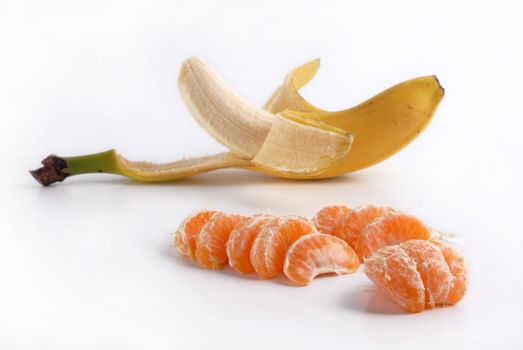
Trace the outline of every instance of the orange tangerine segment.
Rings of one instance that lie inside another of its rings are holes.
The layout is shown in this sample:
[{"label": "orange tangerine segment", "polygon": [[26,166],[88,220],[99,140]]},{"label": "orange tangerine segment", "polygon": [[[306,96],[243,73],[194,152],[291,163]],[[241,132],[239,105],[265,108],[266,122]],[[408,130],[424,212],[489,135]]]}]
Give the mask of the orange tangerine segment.
[{"label": "orange tangerine segment", "polygon": [[343,205],[334,205],[330,206],[326,206],[316,213],[312,220],[313,224],[319,232],[332,235],[339,237],[340,235],[339,231],[340,231],[347,215],[349,214],[350,210],[347,206]]},{"label": "orange tangerine segment", "polygon": [[339,275],[353,272],[359,267],[359,258],[352,248],[345,242],[339,238],[331,235],[320,233],[311,233],[301,237],[292,244],[288,250],[285,258],[284,267],[284,273],[294,284],[303,286],[308,284],[317,276],[321,274],[334,273]]},{"label": "orange tangerine segment", "polygon": [[195,259],[197,240],[201,230],[206,223],[212,219],[215,214],[220,213],[217,211],[203,210],[189,216],[181,223],[176,232],[175,236],[174,245],[179,253],[192,259]]},{"label": "orange tangerine segment", "polygon": [[255,272],[250,260],[250,253],[252,245],[262,226],[271,221],[274,220],[274,216],[261,214],[260,215],[256,215],[244,219],[239,222],[230,234],[227,244],[227,254],[230,266],[232,267],[241,273],[248,273]]},{"label": "orange tangerine segment", "polygon": [[445,304],[451,305],[455,304],[463,298],[467,288],[468,270],[463,257],[451,247],[439,241],[431,240],[431,243],[439,247],[445,259],[453,278],[449,290],[448,297]]},{"label": "orange tangerine segment", "polygon": [[430,237],[431,230],[420,220],[413,216],[399,213],[394,213],[377,219],[367,226],[358,238],[355,245],[355,249],[362,260],[371,256],[376,251],[381,248],[386,246],[399,244],[411,239],[428,240]]},{"label": "orange tangerine segment", "polygon": [[369,224],[376,219],[390,214],[396,212],[396,210],[389,207],[370,205],[362,206],[352,210],[346,215],[340,228],[338,231],[339,237],[346,241],[350,245],[354,248],[357,240],[360,235],[366,227]]},{"label": "orange tangerine segment", "polygon": [[376,286],[384,291],[401,307],[408,312],[421,312],[425,306],[425,291],[422,279],[418,271],[415,261],[399,246],[388,246],[378,251],[365,261],[365,273]]},{"label": "orange tangerine segment", "polygon": [[300,217],[288,216],[273,220],[265,224],[254,240],[250,253],[250,260],[254,269],[259,276],[265,279],[269,279],[274,277],[283,270],[284,259],[287,250],[292,243],[302,236],[315,231],[314,226],[306,219]]},{"label": "orange tangerine segment", "polygon": [[408,312],[417,312],[437,306],[454,305],[465,295],[467,278],[467,268],[462,257],[452,248],[438,241],[416,240],[411,240],[401,244],[382,248],[365,261],[365,271],[367,275],[378,287],[382,289],[396,302]]},{"label": "orange tangerine segment", "polygon": [[227,257],[226,247],[229,236],[234,228],[245,216],[234,214],[227,214],[221,213],[213,216],[213,218],[204,225],[198,237],[196,253],[196,260],[204,267],[214,269],[221,269],[226,265],[228,260]]},{"label": "orange tangerine segment", "polygon": [[425,289],[425,308],[432,308],[436,305],[446,304],[453,277],[444,256],[439,247],[425,240],[411,240],[404,243],[399,246],[415,261],[418,271],[423,281]]},{"label": "orange tangerine segment", "polygon": [[175,234],[173,244],[172,244],[181,255],[188,257],[190,256],[188,245],[182,238],[182,237],[181,233],[177,231]]}]

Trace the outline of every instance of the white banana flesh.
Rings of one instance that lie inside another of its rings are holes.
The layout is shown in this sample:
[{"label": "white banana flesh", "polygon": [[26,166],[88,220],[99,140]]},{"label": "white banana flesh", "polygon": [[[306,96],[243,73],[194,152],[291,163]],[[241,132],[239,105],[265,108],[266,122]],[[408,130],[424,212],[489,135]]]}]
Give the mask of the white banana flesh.
[{"label": "white banana flesh", "polygon": [[285,172],[300,174],[318,173],[328,168],[345,157],[349,151],[353,140],[352,136],[344,131],[317,121],[310,121],[290,111],[284,111],[276,115],[251,105],[236,93],[209,67],[197,58],[191,57],[183,63],[178,83],[181,95],[192,115],[205,130],[234,154],[251,161],[254,166]]},{"label": "white banana flesh", "polygon": [[182,64],[178,82],[180,93],[187,107],[198,123],[218,141],[234,153],[247,158],[251,158],[255,156],[261,147],[270,129],[274,115],[251,105],[247,102],[226,84],[217,73],[197,58],[191,57]]}]

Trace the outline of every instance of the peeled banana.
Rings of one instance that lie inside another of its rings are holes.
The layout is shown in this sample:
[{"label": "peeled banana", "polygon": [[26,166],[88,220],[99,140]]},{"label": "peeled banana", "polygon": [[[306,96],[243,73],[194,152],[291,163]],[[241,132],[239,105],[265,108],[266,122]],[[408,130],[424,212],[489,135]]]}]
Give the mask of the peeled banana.
[{"label": "peeled banana", "polygon": [[334,112],[324,111],[314,106],[301,97],[297,91],[311,80],[319,67],[319,60],[314,60],[299,67],[290,72],[262,109],[252,106],[228,86],[217,73],[197,58],[192,57],[183,62],[179,77],[178,84],[182,98],[192,115],[207,132],[230,151],[219,154],[185,159],[170,163],[160,164],[130,161],[112,150],[95,154],[73,157],[59,157],[52,154],[42,161],[43,167],[30,172],[44,187],[73,175],[92,173],[107,173],[123,175],[135,180],[145,182],[167,182],[213,170],[233,167],[253,170],[280,177],[295,179],[315,179],[331,177],[365,168],[386,159],[412,141],[429,123],[444,93],[435,76],[421,77],[401,83],[350,109]]}]

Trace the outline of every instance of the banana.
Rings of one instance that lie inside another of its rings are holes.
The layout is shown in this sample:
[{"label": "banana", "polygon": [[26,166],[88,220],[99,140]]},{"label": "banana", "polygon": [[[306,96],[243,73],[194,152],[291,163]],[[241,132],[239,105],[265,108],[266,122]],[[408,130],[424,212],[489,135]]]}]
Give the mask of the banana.
[{"label": "banana", "polygon": [[313,106],[299,95],[298,90],[312,79],[319,67],[319,60],[314,60],[291,71],[261,110],[252,106],[229,87],[212,69],[196,58],[191,57],[182,64],[178,84],[181,96],[191,114],[207,132],[231,151],[208,156],[190,158],[164,164],[130,161],[113,150],[89,155],[70,157],[49,156],[42,161],[43,167],[30,172],[44,186],[63,180],[69,176],[90,173],[108,173],[122,175],[141,182],[160,182],[171,181],[213,170],[232,167],[252,170],[284,178],[299,179],[314,179],[331,177],[368,167],[392,155],[414,139],[428,124],[443,95],[443,90],[434,76],[417,78],[397,85],[353,108],[337,112],[327,112]]},{"label": "banana", "polygon": [[[291,71],[287,76],[282,86],[277,89],[264,106],[265,110],[275,113],[290,109],[305,117],[310,118],[352,133],[355,138],[349,155],[333,167],[318,175],[307,176],[306,178],[320,178],[337,176],[344,173],[353,172],[373,165],[382,161],[396,153],[416,138],[428,125],[444,95],[444,90],[435,76],[426,76],[408,80],[390,88],[368,100],[352,108],[334,112],[324,111],[312,105],[299,94],[298,90],[309,82],[315,75],[321,62],[317,58]],[[285,175],[271,171],[263,171],[278,176]]]},{"label": "banana", "polygon": [[42,161],[43,167],[30,172],[35,179],[45,186],[58,181],[62,181],[69,176],[90,173],[108,173],[122,175],[138,181],[147,182],[167,182],[213,170],[232,167],[243,168],[255,167],[267,172],[275,171],[290,177],[321,173],[346,157],[351,147],[353,138],[351,134],[332,126],[295,115],[288,111],[284,111],[274,114],[250,105],[230,88],[213,70],[196,58],[191,57],[182,64],[178,82],[180,93],[191,114],[204,129],[219,142],[231,151],[213,155],[186,159],[164,164],[130,161],[113,150],[89,155],[70,157],[60,157],[52,155]]}]

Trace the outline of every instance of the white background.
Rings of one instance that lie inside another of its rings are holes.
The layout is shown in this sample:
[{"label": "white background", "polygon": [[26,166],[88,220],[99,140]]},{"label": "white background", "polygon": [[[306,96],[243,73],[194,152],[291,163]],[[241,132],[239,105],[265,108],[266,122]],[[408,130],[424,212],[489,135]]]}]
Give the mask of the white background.
[{"label": "white background", "polygon": [[[274,348],[323,349],[364,348],[440,349],[445,348],[522,349],[523,278],[522,185],[523,2],[432,2],[264,1],[259,3],[243,1],[20,1],[0,0],[0,153],[0,349],[269,349]],[[194,123],[177,93],[176,80],[181,60],[195,54],[217,70],[238,92],[254,104],[261,105],[292,67],[320,56],[323,64],[316,79],[302,91],[305,97],[325,110],[347,108],[398,82],[421,75],[437,74],[447,93],[431,125],[414,143],[392,158],[369,169],[328,181],[293,182],[239,170],[215,172],[172,184],[146,185],[109,175],[77,177],[44,189],[26,173],[48,154],[75,155],[114,148],[130,158],[163,161],[217,152],[223,149]],[[429,225],[462,235],[453,241],[471,266],[469,294],[456,306],[408,316],[374,290],[362,271],[342,277],[317,279],[307,288],[290,287],[283,278],[266,282],[239,276],[229,269],[222,272],[206,271],[180,258],[169,247],[172,232],[186,215],[205,207],[248,214],[266,212],[312,216],[321,207],[338,202],[353,206],[372,203],[390,205],[423,218]]]}]

